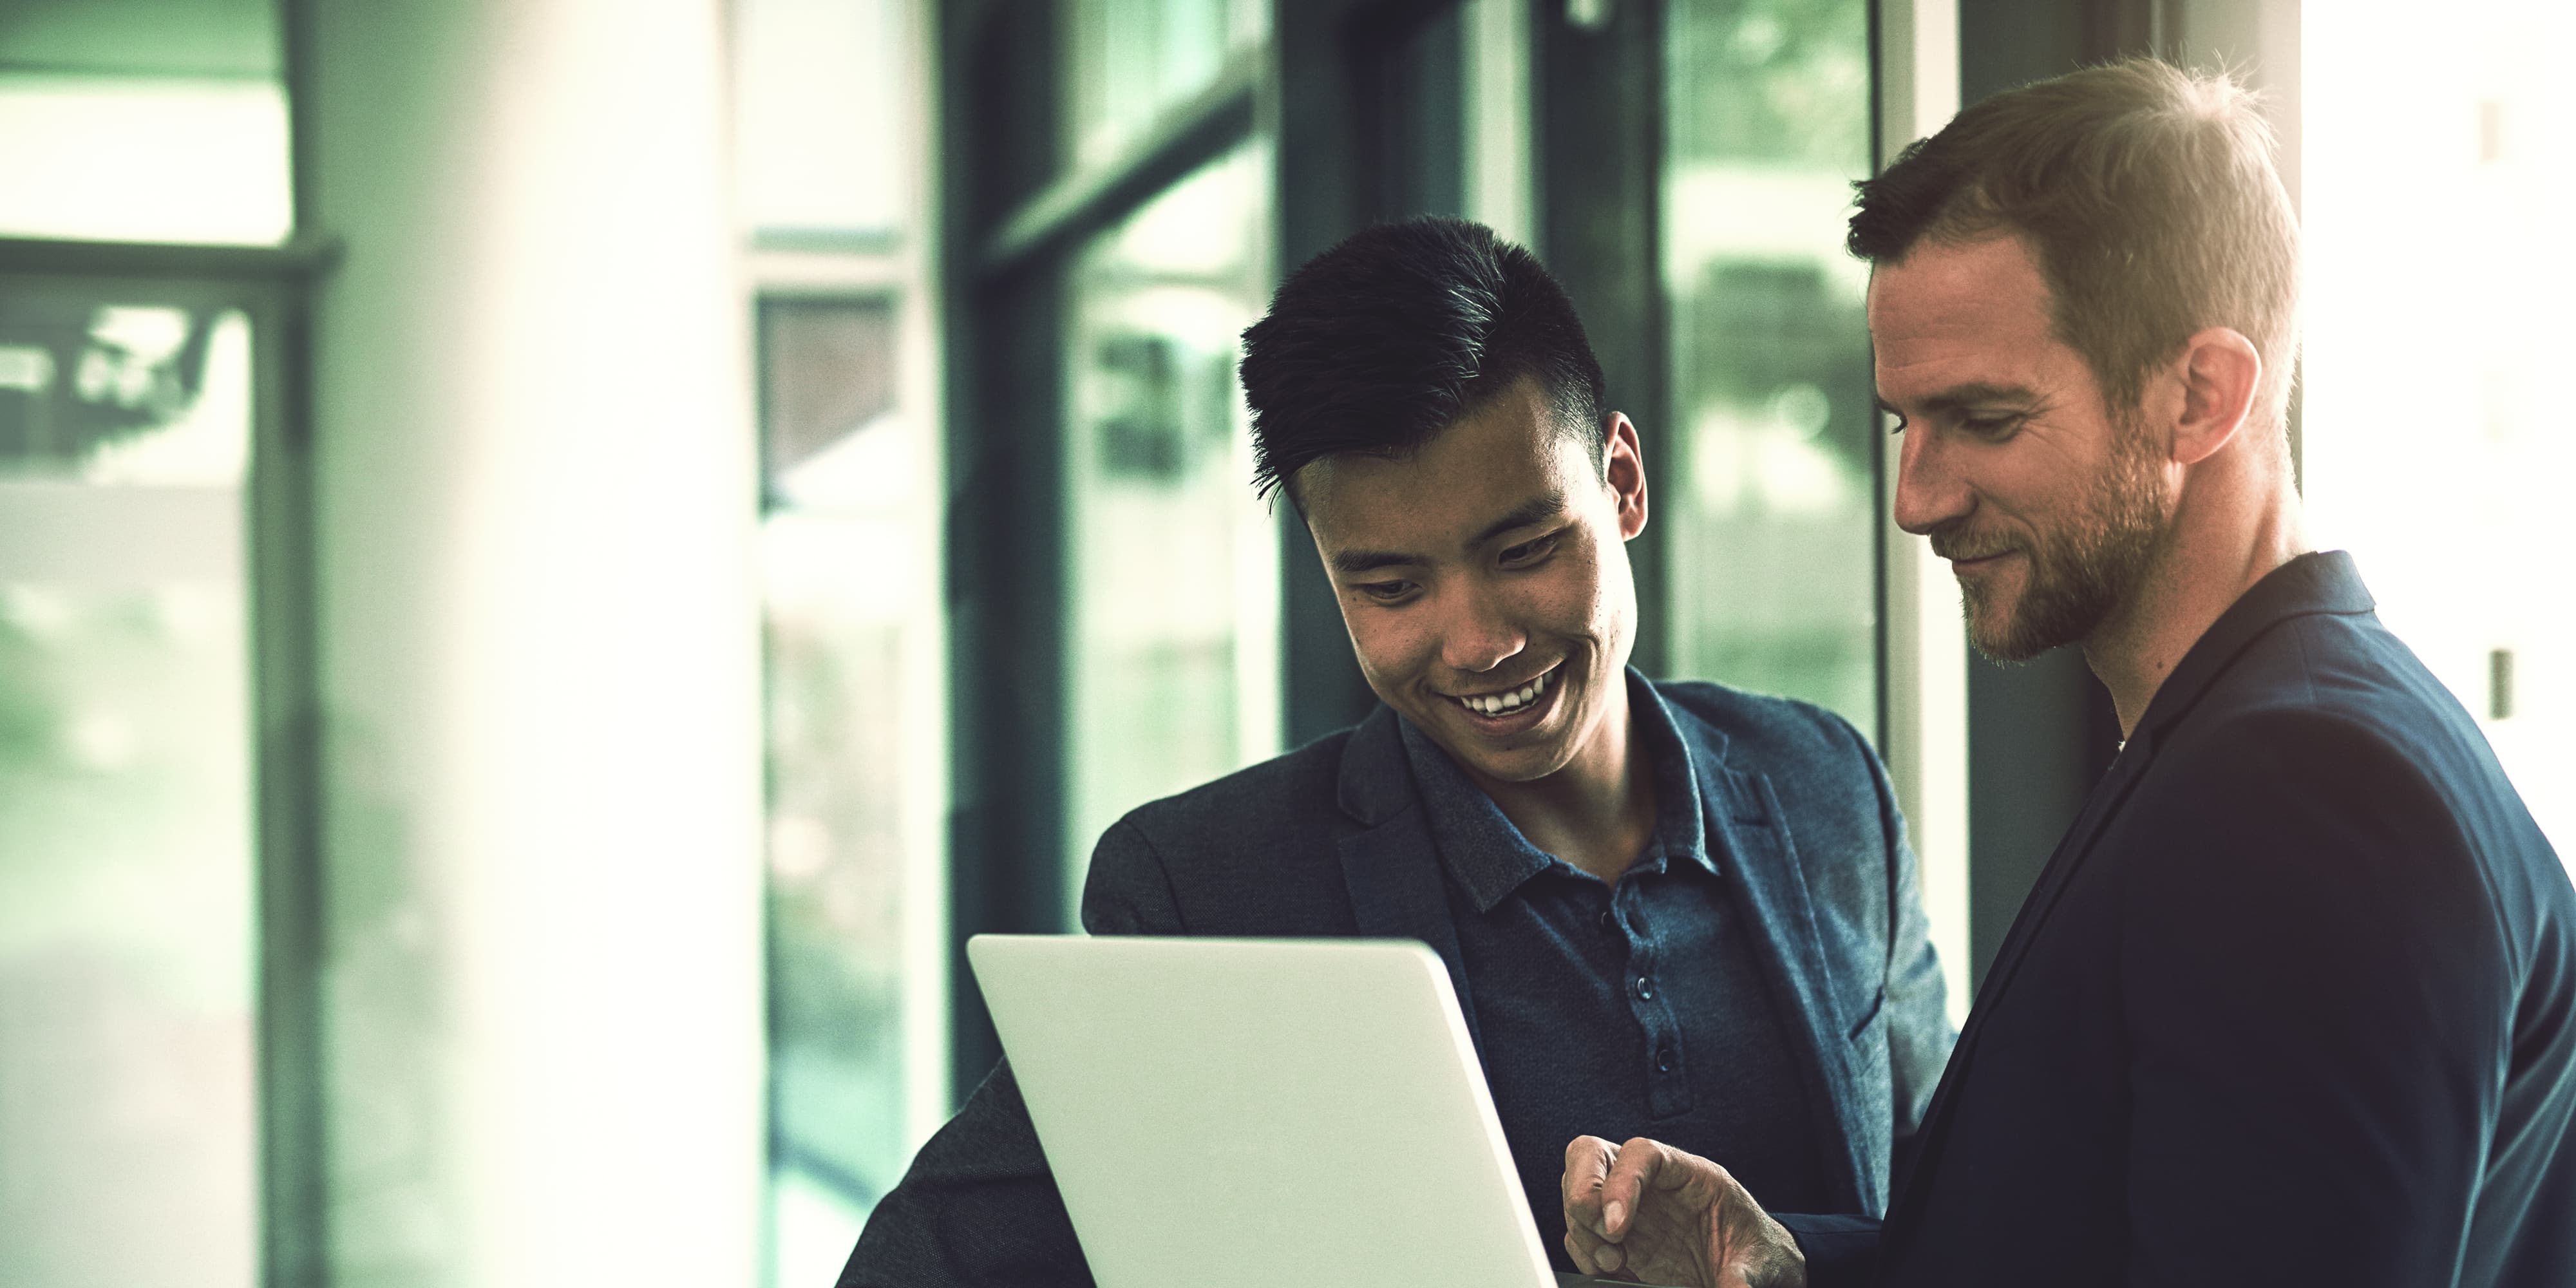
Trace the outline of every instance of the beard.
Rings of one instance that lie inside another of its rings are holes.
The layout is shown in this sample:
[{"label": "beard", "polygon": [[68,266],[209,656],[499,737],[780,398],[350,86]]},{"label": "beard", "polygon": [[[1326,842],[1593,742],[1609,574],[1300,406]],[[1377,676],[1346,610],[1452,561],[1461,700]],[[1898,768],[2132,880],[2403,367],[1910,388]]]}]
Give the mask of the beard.
[{"label": "beard", "polygon": [[[1989,660],[2006,663],[2027,662],[2049,649],[2087,639],[2130,596],[2144,576],[2170,518],[2157,476],[2155,455],[2142,428],[2124,417],[2115,425],[2112,454],[2079,499],[2073,513],[2053,527],[2037,527],[2023,549],[2027,576],[2017,598],[1986,580],[1961,578],[1965,615],[1972,645]],[[1974,557],[2010,548],[2003,543],[1965,530],[1932,534],[1934,551],[1945,558]]]}]

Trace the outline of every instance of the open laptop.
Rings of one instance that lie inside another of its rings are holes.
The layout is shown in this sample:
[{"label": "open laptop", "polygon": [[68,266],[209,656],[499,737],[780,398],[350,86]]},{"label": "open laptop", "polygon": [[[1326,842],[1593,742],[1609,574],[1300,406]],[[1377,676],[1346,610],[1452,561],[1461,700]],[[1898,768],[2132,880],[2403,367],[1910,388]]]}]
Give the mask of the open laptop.
[{"label": "open laptop", "polygon": [[977,935],[968,942],[970,959],[1094,1277],[1103,1288],[1153,1288],[1202,1283],[1254,1288],[1547,1288],[1593,1281],[1551,1272],[1444,964],[1414,941],[1185,939]]}]

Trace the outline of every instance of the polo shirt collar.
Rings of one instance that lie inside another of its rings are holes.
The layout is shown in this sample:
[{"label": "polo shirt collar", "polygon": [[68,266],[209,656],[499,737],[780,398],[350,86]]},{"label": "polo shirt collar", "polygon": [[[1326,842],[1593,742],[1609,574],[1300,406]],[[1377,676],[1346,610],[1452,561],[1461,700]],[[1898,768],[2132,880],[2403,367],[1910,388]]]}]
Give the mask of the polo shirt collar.
[{"label": "polo shirt collar", "polygon": [[[1532,878],[1553,867],[1572,868],[1535,847],[1439,745],[1409,720],[1399,721],[1402,744],[1444,864],[1481,914],[1490,910]],[[1639,671],[1626,670],[1630,712],[1656,786],[1656,825],[1648,844],[1631,871],[1653,871],[1690,862],[1713,875],[1720,870],[1708,852],[1694,755],[1663,699]]]}]

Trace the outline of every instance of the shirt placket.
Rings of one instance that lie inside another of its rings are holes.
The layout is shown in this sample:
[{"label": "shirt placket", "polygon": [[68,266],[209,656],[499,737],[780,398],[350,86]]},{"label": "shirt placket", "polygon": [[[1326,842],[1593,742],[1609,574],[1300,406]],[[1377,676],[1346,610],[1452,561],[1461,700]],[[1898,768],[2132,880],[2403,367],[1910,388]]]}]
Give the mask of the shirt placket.
[{"label": "shirt placket", "polygon": [[1619,882],[1612,892],[1613,918],[1627,941],[1628,955],[1624,989],[1631,1012],[1643,1036],[1644,1079],[1650,1116],[1661,1120],[1691,1111],[1693,1104],[1681,1028],[1659,977],[1660,947],[1647,896],[1648,882],[1665,879],[1659,863],[1655,872],[1637,874]]}]

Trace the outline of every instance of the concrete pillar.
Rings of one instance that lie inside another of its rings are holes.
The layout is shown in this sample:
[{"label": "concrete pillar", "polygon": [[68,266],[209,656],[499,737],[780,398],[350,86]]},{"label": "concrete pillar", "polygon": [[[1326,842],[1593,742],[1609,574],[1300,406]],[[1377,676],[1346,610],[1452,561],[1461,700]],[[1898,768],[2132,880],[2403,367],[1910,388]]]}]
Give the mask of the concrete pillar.
[{"label": "concrete pillar", "polygon": [[754,455],[723,146],[722,7],[714,0],[311,0],[302,9],[307,229],[344,240],[345,260],[319,291],[314,374],[327,896],[324,1007],[328,1259],[335,1285],[724,1285],[755,1278],[762,1147],[757,608],[752,563]]}]

